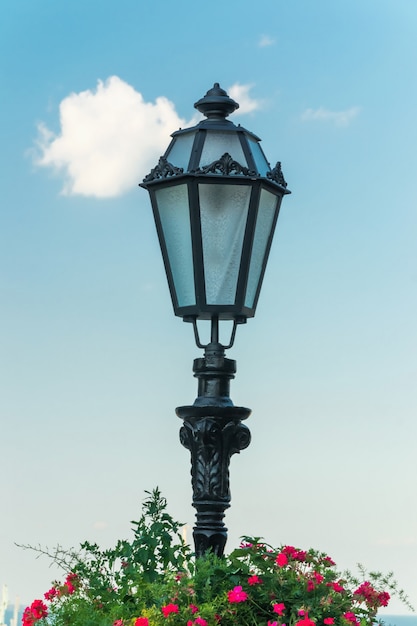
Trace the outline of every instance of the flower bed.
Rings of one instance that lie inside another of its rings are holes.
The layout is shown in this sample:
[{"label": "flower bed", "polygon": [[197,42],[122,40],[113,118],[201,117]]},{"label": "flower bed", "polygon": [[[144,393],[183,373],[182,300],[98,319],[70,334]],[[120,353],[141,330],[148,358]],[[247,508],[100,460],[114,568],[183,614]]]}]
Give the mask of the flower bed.
[{"label": "flower bed", "polygon": [[360,565],[358,576],[337,571],[333,560],[327,555],[312,549],[302,550],[288,545],[274,549],[259,538],[245,537],[240,547],[221,560],[210,554],[196,561],[180,533],[182,524],[173,520],[166,510],[166,502],[157,488],[144,501],[140,522],[133,522],[133,541],[120,540],[112,550],[102,550],[95,544],[83,543],[79,551],[65,551],[59,547],[52,553],[40,548],[34,549],[51,557],[67,574],[63,583],[55,582],[42,600],[36,600],[24,611],[23,626],[331,626],[370,626],[377,623],[378,608],[387,606],[391,595],[395,594],[412,610],[403,591],[398,589],[392,574],[368,573]]}]

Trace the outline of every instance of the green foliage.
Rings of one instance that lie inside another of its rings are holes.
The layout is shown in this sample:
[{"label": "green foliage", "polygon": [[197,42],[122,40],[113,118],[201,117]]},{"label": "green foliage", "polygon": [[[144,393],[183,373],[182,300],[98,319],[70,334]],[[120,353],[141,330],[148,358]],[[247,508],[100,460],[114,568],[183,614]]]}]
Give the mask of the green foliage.
[{"label": "green foliage", "polygon": [[196,561],[188,546],[181,537],[181,523],[175,521],[166,511],[167,503],[157,488],[147,494],[139,521],[133,521],[133,540],[119,540],[114,548],[103,550],[96,544],[84,542],[78,551],[66,551],[59,547],[50,553],[47,549],[33,548],[41,554],[47,554],[68,573],[64,583],[57,583],[45,594],[49,607],[37,599],[26,611],[23,626],[70,626],[215,626],[281,626],[284,622],[288,626],[370,626],[377,623],[376,612],[389,598],[388,592],[395,594],[411,609],[404,592],[398,589],[391,573],[386,576],[373,572],[368,574],[360,565],[358,578],[347,572],[342,575],[335,570],[333,561],[325,554],[312,550],[304,551],[286,546],[275,549],[256,538],[245,537],[241,546],[222,560],[210,553]]}]

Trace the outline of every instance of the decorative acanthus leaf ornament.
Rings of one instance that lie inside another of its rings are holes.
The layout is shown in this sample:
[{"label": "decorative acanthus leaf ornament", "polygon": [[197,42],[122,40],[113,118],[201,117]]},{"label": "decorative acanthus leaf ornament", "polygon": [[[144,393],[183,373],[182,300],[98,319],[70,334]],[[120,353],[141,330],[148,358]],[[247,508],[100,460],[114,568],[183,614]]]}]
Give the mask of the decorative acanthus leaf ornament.
[{"label": "decorative acanthus leaf ornament", "polygon": [[257,173],[243,166],[233,159],[229,153],[224,153],[221,158],[202,168],[198,168],[196,171],[197,174],[219,174],[228,175],[235,174],[253,177],[257,177]]},{"label": "decorative acanthus leaf ornament", "polygon": [[275,166],[271,171],[272,172],[267,172],[267,178],[277,183],[282,187],[286,188],[287,187],[287,183],[284,178],[281,166],[281,162],[277,162]]},{"label": "decorative acanthus leaf ornament", "polygon": [[178,175],[183,174],[183,168],[179,168],[173,165],[167,161],[167,159],[162,156],[159,159],[158,163],[151,171],[143,180],[144,183],[154,181],[154,180],[166,178]]},{"label": "decorative acanthus leaf ornament", "polygon": [[230,458],[233,454],[238,453],[250,444],[250,430],[237,419],[203,417],[202,418],[184,421],[184,425],[180,431],[180,440],[183,446],[190,450],[193,470],[192,475],[194,502],[195,507],[201,501],[209,500],[223,502],[227,505],[230,501],[229,476],[229,468]]}]

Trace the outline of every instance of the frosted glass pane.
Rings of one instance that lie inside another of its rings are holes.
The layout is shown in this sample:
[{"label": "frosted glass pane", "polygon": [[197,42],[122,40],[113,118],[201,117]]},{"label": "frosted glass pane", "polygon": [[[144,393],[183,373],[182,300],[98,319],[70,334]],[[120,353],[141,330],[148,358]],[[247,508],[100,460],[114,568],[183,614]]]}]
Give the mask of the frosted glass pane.
[{"label": "frosted glass pane", "polygon": [[245,304],[249,309],[253,307],[257,289],[261,273],[268,241],[273,223],[278,200],[277,196],[263,189],[261,191],[260,202],[256,224],[248,280]]},{"label": "frosted glass pane", "polygon": [[188,190],[187,185],[177,185],[156,190],[155,194],[163,231],[176,293],[179,306],[195,305],[195,298],[191,234],[188,203]]},{"label": "frosted glass pane", "polygon": [[262,150],[258,142],[257,142],[249,138],[249,144],[258,172],[262,177],[266,177],[267,172],[270,171],[270,167]]},{"label": "frosted glass pane", "polygon": [[233,304],[235,300],[244,237],[251,191],[251,187],[246,185],[235,185],[199,184],[202,238],[205,276],[206,296],[208,304]]},{"label": "frosted glass pane", "polygon": [[237,135],[232,133],[210,131],[212,132],[207,133],[200,160],[200,168],[208,165],[221,158],[225,153],[229,153],[235,161],[236,160],[240,164],[247,167],[247,162],[242,149],[240,141]]},{"label": "frosted glass pane", "polygon": [[184,169],[184,172],[188,171],[188,166],[195,136],[195,132],[190,132],[175,138],[175,141],[166,157],[169,163],[176,166]]}]

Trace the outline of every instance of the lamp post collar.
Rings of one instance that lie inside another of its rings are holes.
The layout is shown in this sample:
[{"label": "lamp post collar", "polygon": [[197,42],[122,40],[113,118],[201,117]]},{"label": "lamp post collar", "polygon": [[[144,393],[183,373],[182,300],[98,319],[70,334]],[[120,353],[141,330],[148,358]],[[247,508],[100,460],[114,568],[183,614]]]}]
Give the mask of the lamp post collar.
[{"label": "lamp post collar", "polygon": [[206,95],[195,103],[194,107],[206,116],[210,120],[224,120],[229,115],[239,108],[239,104],[229,97],[226,91],[220,87],[219,83],[215,83],[213,87],[207,91]]}]

